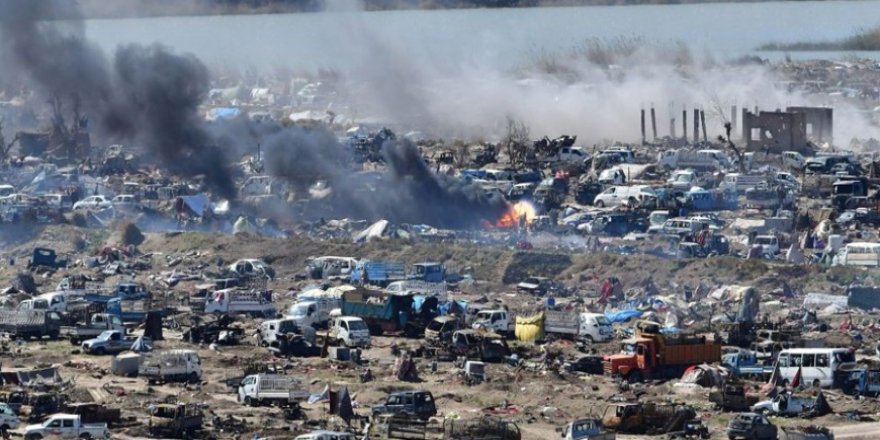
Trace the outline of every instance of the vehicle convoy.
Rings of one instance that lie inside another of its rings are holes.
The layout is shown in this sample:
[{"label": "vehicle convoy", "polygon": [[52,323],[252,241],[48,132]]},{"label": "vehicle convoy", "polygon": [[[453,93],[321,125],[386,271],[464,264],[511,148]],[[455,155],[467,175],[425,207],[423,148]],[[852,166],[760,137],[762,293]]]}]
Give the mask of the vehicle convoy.
[{"label": "vehicle convoy", "polygon": [[367,324],[372,335],[391,334],[404,334],[411,337],[421,336],[426,326],[437,314],[438,298],[424,298],[418,311],[414,308],[417,304],[413,295],[392,295],[381,292],[361,288],[344,292],[342,296],[342,315],[362,318]]},{"label": "vehicle convoy", "polygon": [[257,374],[244,377],[238,389],[238,401],[250,406],[270,405],[275,406],[290,406],[299,404],[309,398],[309,391],[303,386],[304,380],[300,377],[271,374]]},{"label": "vehicle convoy", "polygon": [[692,407],[680,404],[648,402],[617,402],[608,404],[603,414],[602,425],[607,429],[617,433],[638,434],[646,434],[653,435],[681,431],[687,422],[696,418],[696,412]]},{"label": "vehicle convoy", "polygon": [[62,414],[57,414],[50,417],[41,424],[30,425],[25,428],[23,433],[25,440],[34,440],[58,438],[83,439],[110,439],[110,433],[106,424],[100,423],[92,424],[82,423],[80,415]]},{"label": "vehicle convoy", "polygon": [[60,315],[56,312],[44,310],[14,310],[2,309],[0,312],[0,332],[15,338],[23,338],[21,339],[47,337],[50,339],[57,339],[60,335],[60,329],[62,320]]},{"label": "vehicle convoy", "polygon": [[89,354],[103,355],[108,354],[116,354],[131,349],[132,345],[136,342],[137,337],[129,336],[125,336],[123,330],[106,330],[100,334],[97,338],[87,340],[82,343],[82,351]]},{"label": "vehicle convoy", "polygon": [[401,415],[426,420],[436,415],[437,411],[435,401],[431,392],[419,390],[417,391],[410,391],[396,392],[389,395],[386,399],[384,403],[373,406],[371,411],[374,418],[385,414],[396,415]]},{"label": "vehicle convoy", "polygon": [[72,326],[60,326],[60,335],[68,338],[73,345],[78,345],[85,340],[97,337],[107,330],[114,330],[123,331],[125,328],[120,318],[117,316],[105,313],[96,313],[91,315],[86,323],[78,323]]},{"label": "vehicle convoy", "polygon": [[201,361],[197,352],[193,350],[187,350],[180,349],[176,350],[168,350],[150,354],[143,362],[139,368],[138,375],[145,378],[151,384],[162,382],[181,381],[195,382],[201,379]]},{"label": "vehicle convoy", "polygon": [[669,336],[660,333],[660,324],[647,321],[641,321],[637,324],[635,337],[623,341],[623,353],[606,356],[604,362],[605,375],[619,376],[630,382],[639,382],[645,379],[660,379],[678,377],[689,367],[695,365],[720,362],[722,344],[718,341],[708,339],[704,336],[681,335]]},{"label": "vehicle convoy", "polygon": [[576,420],[567,424],[562,430],[561,437],[565,440],[616,440],[616,434],[609,432],[603,432],[602,427],[601,420],[590,418]]},{"label": "vehicle convoy", "polygon": [[202,429],[203,423],[203,413],[200,407],[194,404],[158,404],[151,408],[148,426],[150,434],[154,436],[163,436],[167,437],[188,439],[193,438],[196,432]]}]

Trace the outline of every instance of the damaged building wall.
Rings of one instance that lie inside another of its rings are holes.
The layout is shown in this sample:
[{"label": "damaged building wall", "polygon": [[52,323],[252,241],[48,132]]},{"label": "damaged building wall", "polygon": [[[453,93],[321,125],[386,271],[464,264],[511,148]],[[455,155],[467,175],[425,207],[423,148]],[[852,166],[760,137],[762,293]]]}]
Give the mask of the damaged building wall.
[{"label": "damaged building wall", "polygon": [[744,109],[742,116],[743,137],[748,151],[764,151],[772,153],[780,153],[784,151],[805,151],[807,147],[807,141],[803,114],[778,111],[769,112],[761,111],[756,114]]},{"label": "damaged building wall", "polygon": [[803,118],[805,125],[805,131],[807,139],[815,143],[833,142],[833,109],[824,107],[787,107],[787,112],[803,114]]},{"label": "damaged building wall", "polygon": [[748,151],[764,151],[774,153],[780,153],[784,151],[795,151],[807,153],[811,150],[809,143],[815,143],[832,142],[833,132],[833,110],[829,108],[815,107],[789,107],[784,111],[761,111],[754,113],[744,108],[742,114],[742,135]]}]

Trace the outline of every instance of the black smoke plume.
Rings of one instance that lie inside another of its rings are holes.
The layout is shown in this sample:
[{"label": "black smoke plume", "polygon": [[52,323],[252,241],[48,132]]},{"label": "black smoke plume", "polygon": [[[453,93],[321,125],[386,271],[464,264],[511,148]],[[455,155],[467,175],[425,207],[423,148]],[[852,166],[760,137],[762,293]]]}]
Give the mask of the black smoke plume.
[{"label": "black smoke plume", "polygon": [[[171,171],[185,177],[203,176],[209,187],[223,197],[235,197],[235,188],[232,178],[224,167],[227,161],[222,151],[214,147],[197,114],[198,106],[207,94],[209,79],[207,68],[193,55],[176,55],[160,45],[146,47],[137,45],[119,47],[111,63],[97,46],[85,40],[81,22],[70,17],[79,17],[74,2],[46,0],[0,1],[0,37],[4,53],[2,57],[20,77],[27,79],[40,92],[50,97],[73,97],[105,134],[119,139],[143,144]],[[59,17],[67,18],[64,22],[52,20]]]}]

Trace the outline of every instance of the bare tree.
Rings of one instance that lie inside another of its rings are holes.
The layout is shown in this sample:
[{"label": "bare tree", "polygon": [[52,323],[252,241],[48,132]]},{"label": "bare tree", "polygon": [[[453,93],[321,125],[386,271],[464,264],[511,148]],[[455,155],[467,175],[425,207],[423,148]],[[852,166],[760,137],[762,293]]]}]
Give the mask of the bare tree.
[{"label": "bare tree", "polygon": [[3,119],[0,119],[0,160],[4,160],[8,158],[9,153],[14,145],[19,139],[19,137],[17,134],[7,145],[5,142],[5,138],[3,134]]},{"label": "bare tree", "polygon": [[522,121],[518,121],[509,116],[507,118],[507,131],[502,141],[502,145],[505,149],[512,167],[519,169],[525,165],[526,157],[529,148],[528,144],[530,140],[529,129]]},{"label": "bare tree", "polygon": [[471,159],[470,143],[460,140],[456,140],[453,144],[451,149],[454,155],[454,165],[459,169],[463,168],[469,164]]},{"label": "bare tree", "polygon": [[745,164],[743,152],[732,142],[731,138],[732,124],[729,122],[725,122],[724,125],[726,136],[718,136],[719,142],[723,143],[736,155],[738,162],[739,170],[741,174],[746,174]]}]

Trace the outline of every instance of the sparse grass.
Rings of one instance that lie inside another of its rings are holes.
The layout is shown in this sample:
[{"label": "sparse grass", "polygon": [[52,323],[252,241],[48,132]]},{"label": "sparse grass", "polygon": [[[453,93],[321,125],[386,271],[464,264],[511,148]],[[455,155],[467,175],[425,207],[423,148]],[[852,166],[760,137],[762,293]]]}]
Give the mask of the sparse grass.
[{"label": "sparse grass", "polygon": [[853,35],[836,41],[812,41],[788,43],[769,43],[761,46],[756,50],[769,51],[876,51],[880,50],[880,27],[876,27],[871,29],[859,29]]}]

